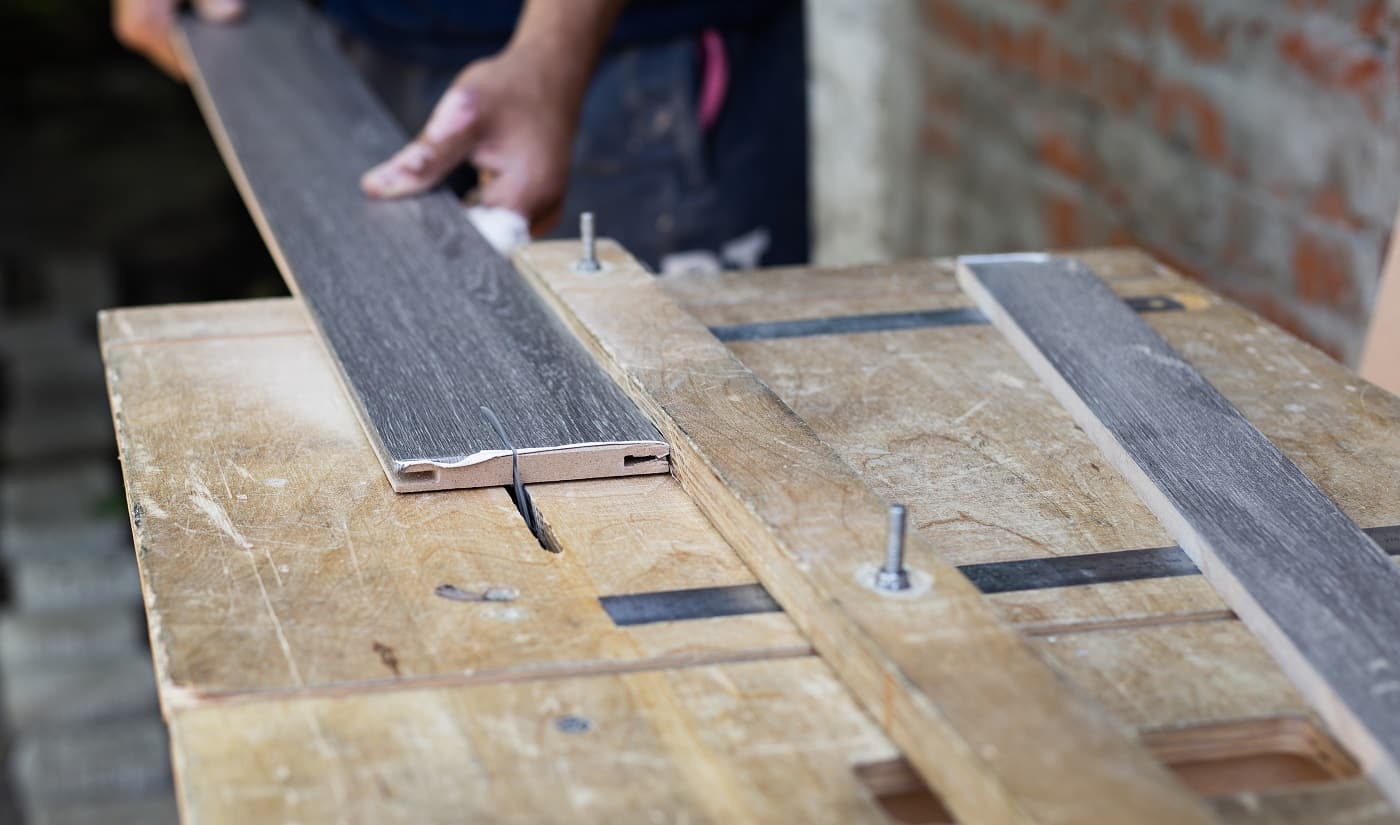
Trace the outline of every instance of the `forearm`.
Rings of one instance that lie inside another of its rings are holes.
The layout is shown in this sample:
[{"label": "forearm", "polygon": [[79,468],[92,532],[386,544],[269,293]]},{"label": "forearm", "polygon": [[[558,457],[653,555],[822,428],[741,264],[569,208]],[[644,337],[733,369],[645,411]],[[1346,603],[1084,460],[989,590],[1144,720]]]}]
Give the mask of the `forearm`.
[{"label": "forearm", "polygon": [[593,68],[627,0],[527,0],[507,50],[527,54],[539,68],[541,81],[552,85],[555,92],[564,94],[577,105],[581,103]]}]

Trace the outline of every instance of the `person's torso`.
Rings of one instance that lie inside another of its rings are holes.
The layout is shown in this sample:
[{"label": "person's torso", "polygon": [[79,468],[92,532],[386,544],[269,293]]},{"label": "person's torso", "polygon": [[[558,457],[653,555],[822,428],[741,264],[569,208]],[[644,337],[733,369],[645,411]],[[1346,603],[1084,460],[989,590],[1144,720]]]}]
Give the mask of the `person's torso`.
[{"label": "person's torso", "polygon": [[[348,33],[363,38],[393,56],[409,61],[443,65],[501,48],[509,40],[523,5],[522,0],[324,0],[324,11]],[[776,9],[799,0],[633,0],[626,6],[608,43],[613,48],[672,38],[711,28],[722,30],[756,25],[770,17]]]}]

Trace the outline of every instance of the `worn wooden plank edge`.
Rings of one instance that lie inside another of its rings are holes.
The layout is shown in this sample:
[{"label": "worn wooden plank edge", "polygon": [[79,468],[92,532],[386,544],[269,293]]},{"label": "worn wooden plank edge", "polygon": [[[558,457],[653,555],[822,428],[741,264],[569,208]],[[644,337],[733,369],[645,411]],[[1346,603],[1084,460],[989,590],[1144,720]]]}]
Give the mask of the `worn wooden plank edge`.
[{"label": "worn wooden plank edge", "polygon": [[[267,217],[237,149],[223,121],[224,115],[211,89],[193,37],[209,37],[216,28],[187,17],[172,39],[189,71],[191,88],[228,170],[286,283],[301,303],[332,363],[337,377],[394,490],[403,493],[448,489],[506,485],[512,482],[517,461],[522,483],[534,483],[667,472],[668,446],[660,440],[579,441],[536,446],[518,444],[515,456],[509,448],[478,450],[452,458],[396,456],[331,341],[323,320],[307,299],[276,231]],[[309,12],[297,12],[291,4],[262,4],[249,13],[253,19],[238,26],[241,37],[254,37],[269,26],[320,29]],[[347,61],[342,61],[345,84],[359,84]],[[463,217],[457,232],[475,234]],[[445,192],[435,192],[423,197],[451,199]],[[229,32],[219,32],[218,37],[231,37]],[[363,143],[364,134],[359,134],[356,142]],[[316,44],[303,43],[308,51]],[[312,35],[330,34],[317,30]]]},{"label": "worn wooden plank edge", "polygon": [[612,242],[599,245],[604,271],[589,276],[572,271],[575,243],[534,244],[516,252],[517,266],[671,442],[673,471],[682,485],[809,638],[818,651],[964,823],[1183,823],[1216,821],[1213,815],[1119,726],[1056,676],[963,576],[914,535],[909,538],[915,588],[893,598],[870,587],[870,580],[883,548],[887,504],[871,493],[850,468],[695,319],[671,300],[638,263]]},{"label": "worn wooden plank edge", "polygon": [[[1374,657],[1362,665],[1368,672],[1368,684],[1354,685],[1311,658],[1295,635],[1303,616],[1288,623],[1278,615],[1282,604],[1263,605],[1255,596],[1260,582],[1243,582],[1233,566],[1203,534],[1210,525],[1197,525],[1159,485],[1118,434],[1103,423],[1094,409],[1035,342],[1019,320],[1008,311],[977,274],[979,267],[1049,262],[1049,255],[971,256],[959,261],[957,280],[1106,457],[1117,468],[1233,610],[1261,640],[1301,692],[1391,801],[1400,803],[1400,742],[1373,728],[1381,723],[1393,727],[1400,688],[1386,650],[1377,647]],[[1297,480],[1331,516],[1324,523],[1337,534],[1337,542],[1315,546],[1319,561],[1330,566],[1348,564],[1367,573],[1363,580],[1376,586],[1371,599],[1360,599],[1356,593],[1315,594],[1321,603],[1337,599],[1355,599],[1373,605],[1395,600],[1400,587],[1392,587],[1400,576],[1383,551],[1259,432],[1244,422],[1274,454],[1247,468],[1280,484]],[[1172,350],[1157,334],[1126,310],[1119,314],[1116,304],[1101,303],[1100,317],[1112,312],[1115,322],[1141,327],[1147,337],[1155,337],[1168,353]],[[1378,626],[1369,634],[1395,640]],[[1186,363],[1177,355],[1169,368],[1175,369]],[[1368,610],[1364,620],[1385,624]],[[1214,395],[1219,396],[1198,373],[1197,377]],[[1308,581],[1293,581],[1307,593]],[[1222,395],[1220,401],[1235,410]]]}]

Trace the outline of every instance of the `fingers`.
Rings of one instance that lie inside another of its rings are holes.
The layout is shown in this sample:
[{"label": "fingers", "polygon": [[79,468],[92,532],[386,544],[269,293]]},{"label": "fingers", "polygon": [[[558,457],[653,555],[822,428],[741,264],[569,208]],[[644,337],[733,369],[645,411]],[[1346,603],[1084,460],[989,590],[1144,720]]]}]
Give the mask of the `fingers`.
[{"label": "fingers", "polygon": [[381,198],[394,198],[420,193],[435,186],[470,155],[475,144],[480,120],[478,94],[471,88],[453,87],[439,101],[421,134],[392,157],[367,172],[361,179],[361,187],[368,196]]},{"label": "fingers", "polygon": [[[119,41],[134,51],[144,55],[173,78],[184,80],[185,72],[178,53],[171,40],[178,0],[114,0],[112,16],[114,32]],[[195,0],[194,5],[201,18],[218,23],[230,22],[241,17],[245,9],[244,0]]]},{"label": "fingers", "polygon": [[243,0],[194,0],[193,5],[201,18],[208,21],[218,23],[229,23],[241,18],[245,11],[245,5]]},{"label": "fingers", "polygon": [[511,142],[483,141],[473,153],[470,159],[478,172],[477,202],[484,206],[506,209],[525,216],[529,220],[532,235],[539,236],[553,227],[559,219],[568,178],[568,158],[549,151],[547,144],[531,138],[539,135],[524,135]]},{"label": "fingers", "polygon": [[171,41],[176,0],[113,0],[113,28],[117,39],[129,48],[146,56],[166,73],[177,79],[183,79],[184,73],[180,60]]},{"label": "fingers", "polygon": [[562,207],[562,188],[556,189],[550,182],[540,180],[524,169],[507,167],[483,182],[478,191],[480,202],[483,206],[507,209],[527,217],[532,235],[540,236],[557,224]]}]

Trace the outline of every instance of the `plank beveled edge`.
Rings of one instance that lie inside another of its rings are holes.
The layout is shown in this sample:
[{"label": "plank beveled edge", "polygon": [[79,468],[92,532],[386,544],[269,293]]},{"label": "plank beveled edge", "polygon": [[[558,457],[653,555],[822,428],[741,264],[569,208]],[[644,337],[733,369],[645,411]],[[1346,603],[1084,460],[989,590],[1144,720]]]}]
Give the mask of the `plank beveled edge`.
[{"label": "plank beveled edge", "polygon": [[[1099,278],[1082,265],[1046,270],[1041,285],[1058,293],[1019,296],[1036,311],[1007,307],[1014,279],[1031,279],[1028,272],[992,272],[999,267],[1049,266],[1067,260],[1040,253],[959,258],[957,277],[961,286],[1192,559],[1219,595],[1261,641],[1307,700],[1391,801],[1400,805],[1400,773],[1391,652],[1400,615],[1393,603],[1400,574],[1387,555],[1269,440],[1148,325],[1125,310]],[[1207,500],[1235,504],[1218,481],[1227,469],[1236,474],[1225,482],[1230,490],[1256,487],[1277,493],[1270,503],[1213,512],[1200,505]],[[1116,372],[1110,379],[1125,386],[1104,387],[1104,374],[1121,363],[1094,360],[1094,353],[1134,350],[1152,363]],[[1093,328],[1092,340],[1071,346],[1063,333]],[[1189,460],[1178,454],[1182,433],[1198,446]],[[1229,461],[1211,469],[1202,469],[1216,453],[1229,453]],[[1299,558],[1313,563],[1306,570],[1296,569]],[[1318,626],[1332,633],[1322,640]],[[1150,424],[1140,414],[1152,410]]]},{"label": "plank beveled edge", "polygon": [[825,443],[698,321],[669,298],[645,269],[613,242],[600,243],[601,273],[574,272],[575,242],[529,245],[516,253],[517,267],[671,442],[673,473],[721,534],[731,543],[877,722],[965,823],[1205,823],[1218,819],[1109,716],[1060,679],[994,611],[972,584],[915,534],[908,538],[914,588],[894,597],[869,586],[884,547],[887,503],[879,499]]}]

